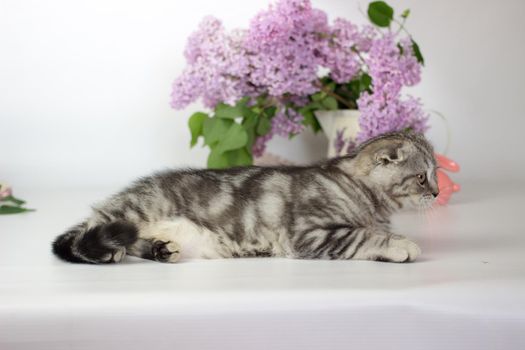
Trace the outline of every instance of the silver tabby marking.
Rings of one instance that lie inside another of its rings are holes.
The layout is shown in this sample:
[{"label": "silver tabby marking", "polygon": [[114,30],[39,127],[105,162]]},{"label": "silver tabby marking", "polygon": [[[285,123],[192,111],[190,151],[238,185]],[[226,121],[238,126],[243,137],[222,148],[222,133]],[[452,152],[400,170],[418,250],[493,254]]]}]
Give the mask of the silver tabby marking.
[{"label": "silver tabby marking", "polygon": [[389,232],[389,217],[396,210],[409,206],[428,206],[438,194],[437,180],[435,174],[436,164],[430,144],[420,135],[408,133],[391,133],[371,140],[365,143],[353,154],[310,166],[286,167],[249,167],[220,170],[184,170],[163,172],[141,179],[100,205],[94,207],[90,217],[58,237],[53,243],[53,251],[58,257],[71,262],[94,263],[119,262],[126,254],[163,262],[174,262],[181,258],[219,258],[269,256],[310,259],[362,259],[399,262],[412,261],[421,253],[418,246],[402,236]]}]

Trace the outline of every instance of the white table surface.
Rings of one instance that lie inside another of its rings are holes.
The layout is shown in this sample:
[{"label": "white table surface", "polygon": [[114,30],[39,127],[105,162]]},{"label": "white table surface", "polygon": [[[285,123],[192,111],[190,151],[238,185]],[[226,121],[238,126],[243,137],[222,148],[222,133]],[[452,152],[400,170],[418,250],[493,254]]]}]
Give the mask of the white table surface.
[{"label": "white table surface", "polygon": [[479,183],[462,183],[463,189],[451,205],[422,216],[412,213],[398,215],[394,221],[397,231],[417,240],[424,253],[416,263],[396,264],[359,261],[300,261],[277,259],[202,260],[167,265],[130,257],[123,264],[99,266],[70,264],[59,261],[50,254],[50,241],[67,227],[86,215],[90,204],[111,192],[106,190],[38,190],[17,192],[39,211],[22,215],[0,216],[0,349],[355,349],[525,349],[525,184],[508,183],[497,186]]}]

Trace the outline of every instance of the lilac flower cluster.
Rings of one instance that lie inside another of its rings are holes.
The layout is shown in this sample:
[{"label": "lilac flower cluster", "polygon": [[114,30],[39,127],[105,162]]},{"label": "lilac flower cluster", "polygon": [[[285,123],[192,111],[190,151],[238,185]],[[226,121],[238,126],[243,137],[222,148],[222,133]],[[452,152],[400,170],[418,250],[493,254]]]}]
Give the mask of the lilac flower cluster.
[{"label": "lilac flower cluster", "polygon": [[318,52],[318,56],[320,60],[320,65],[329,69],[331,78],[338,83],[346,83],[352,80],[359,72],[362,68],[362,64],[358,53],[366,53],[370,48],[375,32],[372,27],[366,26],[361,30],[354,24],[344,19],[339,18],[334,21],[327,34],[327,40],[323,40]]},{"label": "lilac flower cluster", "polygon": [[272,120],[272,133],[285,137],[292,135],[298,134],[304,130],[304,126],[302,122],[304,118],[300,113],[291,108],[281,108],[277,113]]},{"label": "lilac flower cluster", "polygon": [[318,73],[320,68],[328,69],[330,78],[338,84],[346,84],[365,72],[372,77],[372,93],[363,92],[356,104],[361,111],[359,142],[385,132],[409,127],[422,132],[426,127],[426,115],[422,112],[420,102],[414,98],[401,99],[402,87],[417,84],[420,80],[420,65],[414,56],[410,39],[403,40],[398,44],[393,34],[378,35],[378,31],[370,26],[359,27],[346,20],[338,18],[330,25],[325,12],[312,8],[310,0],[278,0],[251,20],[249,29],[227,32],[219,20],[212,17],[206,17],[195,32],[189,37],[185,51],[187,66],[181,75],[174,81],[170,105],[176,109],[181,109],[200,98],[206,107],[213,108],[220,102],[231,104],[246,96],[254,98],[265,96],[273,101],[278,109],[272,120],[272,126],[269,133],[258,138],[253,147],[254,156],[261,155],[268,140],[275,134],[285,136],[302,132],[304,118],[296,109],[308,102],[308,96],[320,90]]},{"label": "lilac flower cluster", "polygon": [[213,107],[219,102],[233,102],[244,96],[257,96],[265,94],[278,98],[287,95],[305,96],[315,92],[317,88],[314,84],[317,78],[319,48],[323,43],[321,34],[329,31],[327,18],[324,12],[312,8],[309,0],[281,0],[260,13],[252,19],[249,29],[245,31],[237,30],[228,35],[219,20],[212,17],[205,18],[197,31],[190,36],[185,52],[188,65],[182,75],[177,78],[173,84],[172,100],[171,104],[174,109],[181,109],[201,97],[206,107]]},{"label": "lilac flower cluster", "polygon": [[173,82],[173,88],[171,106],[176,109],[181,109],[201,97],[205,106],[212,108],[219,102],[233,103],[240,98],[244,96],[247,91],[245,78],[249,73],[249,63],[246,52],[242,46],[243,34],[238,32],[228,35],[219,20],[212,17],[206,17],[201,23],[198,30],[189,37],[185,55],[188,65],[181,75]]},{"label": "lilac flower cluster", "polygon": [[312,8],[309,0],[290,0],[288,1],[279,1],[265,11],[261,12],[252,19],[244,44],[250,55],[252,70],[250,74],[250,79],[253,84],[266,91],[273,96],[280,96],[284,94],[289,94],[302,96],[312,94],[318,89],[313,85],[317,77],[318,62],[315,49],[322,42],[320,34],[329,31],[326,13]]},{"label": "lilac flower cluster", "polygon": [[361,30],[355,25],[345,19],[338,19],[330,26],[325,12],[312,8],[309,0],[281,0],[255,16],[246,31],[238,30],[228,34],[219,20],[212,17],[206,17],[195,32],[188,39],[185,55],[188,64],[185,71],[174,81],[171,104],[174,109],[181,109],[201,97],[206,107],[213,107],[219,102],[232,102],[244,96],[257,96],[265,94],[278,98],[287,95],[303,97],[316,92],[319,88],[316,84],[318,78],[317,74],[320,67],[328,68],[331,76],[335,81],[341,83],[350,81],[361,70],[361,63],[356,52],[366,52],[370,47],[375,32],[370,26],[366,26]]},{"label": "lilac flower cluster", "polygon": [[368,73],[372,79],[372,93],[363,92],[358,100],[358,108],[361,113],[359,121],[360,125],[360,132],[357,138],[358,143],[387,132],[398,131],[410,128],[418,132],[424,132],[427,127],[426,123],[428,118],[419,100],[409,96],[404,100],[400,92],[404,86],[411,86],[419,83],[421,67],[414,54],[410,39],[403,39],[398,47],[393,35],[386,35],[380,38],[373,40],[365,62],[368,68]]},{"label": "lilac flower cluster", "polygon": [[424,132],[427,128],[426,124],[428,117],[421,107],[421,102],[417,99],[410,96],[404,100],[398,98],[396,99],[385,100],[374,92],[374,94],[364,93],[358,101],[361,114],[359,119],[360,131],[357,137],[357,142],[362,142],[374,137],[388,132],[399,131],[409,128],[417,132]]},{"label": "lilac flower cluster", "polygon": [[261,136],[260,136],[256,139],[252,148],[252,152],[254,157],[261,157],[263,154],[266,148],[267,142],[272,139],[274,135],[272,131],[271,131],[265,135]]}]

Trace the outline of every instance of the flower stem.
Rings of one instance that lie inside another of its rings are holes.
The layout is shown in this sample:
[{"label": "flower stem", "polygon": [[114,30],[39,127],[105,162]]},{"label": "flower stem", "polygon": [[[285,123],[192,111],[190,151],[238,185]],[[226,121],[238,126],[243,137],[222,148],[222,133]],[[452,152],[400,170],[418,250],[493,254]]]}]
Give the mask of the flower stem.
[{"label": "flower stem", "polygon": [[364,57],[362,56],[361,51],[360,53],[358,49],[353,46],[352,45],[351,50],[360,60],[362,62],[363,66],[367,68],[368,71],[368,66],[366,61]]},{"label": "flower stem", "polygon": [[341,96],[332,91],[322,84],[322,83],[323,82],[317,81],[316,86],[320,88],[322,91],[328,95],[333,97],[342,104],[349,108],[350,109],[356,109],[357,106],[350,101],[348,101]]},{"label": "flower stem", "polygon": [[396,32],[394,36],[396,36],[402,31],[404,31],[411,39],[412,37],[412,36],[404,26],[405,22],[406,22],[406,18],[402,21],[404,22],[400,22],[396,19],[393,19],[395,23],[397,23],[399,25],[399,29]]}]

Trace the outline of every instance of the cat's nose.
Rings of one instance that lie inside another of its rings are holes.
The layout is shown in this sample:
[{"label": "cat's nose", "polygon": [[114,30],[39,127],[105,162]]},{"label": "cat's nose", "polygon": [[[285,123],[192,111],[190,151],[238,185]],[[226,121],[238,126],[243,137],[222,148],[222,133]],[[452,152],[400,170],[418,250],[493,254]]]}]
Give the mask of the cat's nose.
[{"label": "cat's nose", "polygon": [[437,192],[433,192],[432,195],[435,197],[433,198],[437,198],[439,194],[439,191],[435,191]]}]

